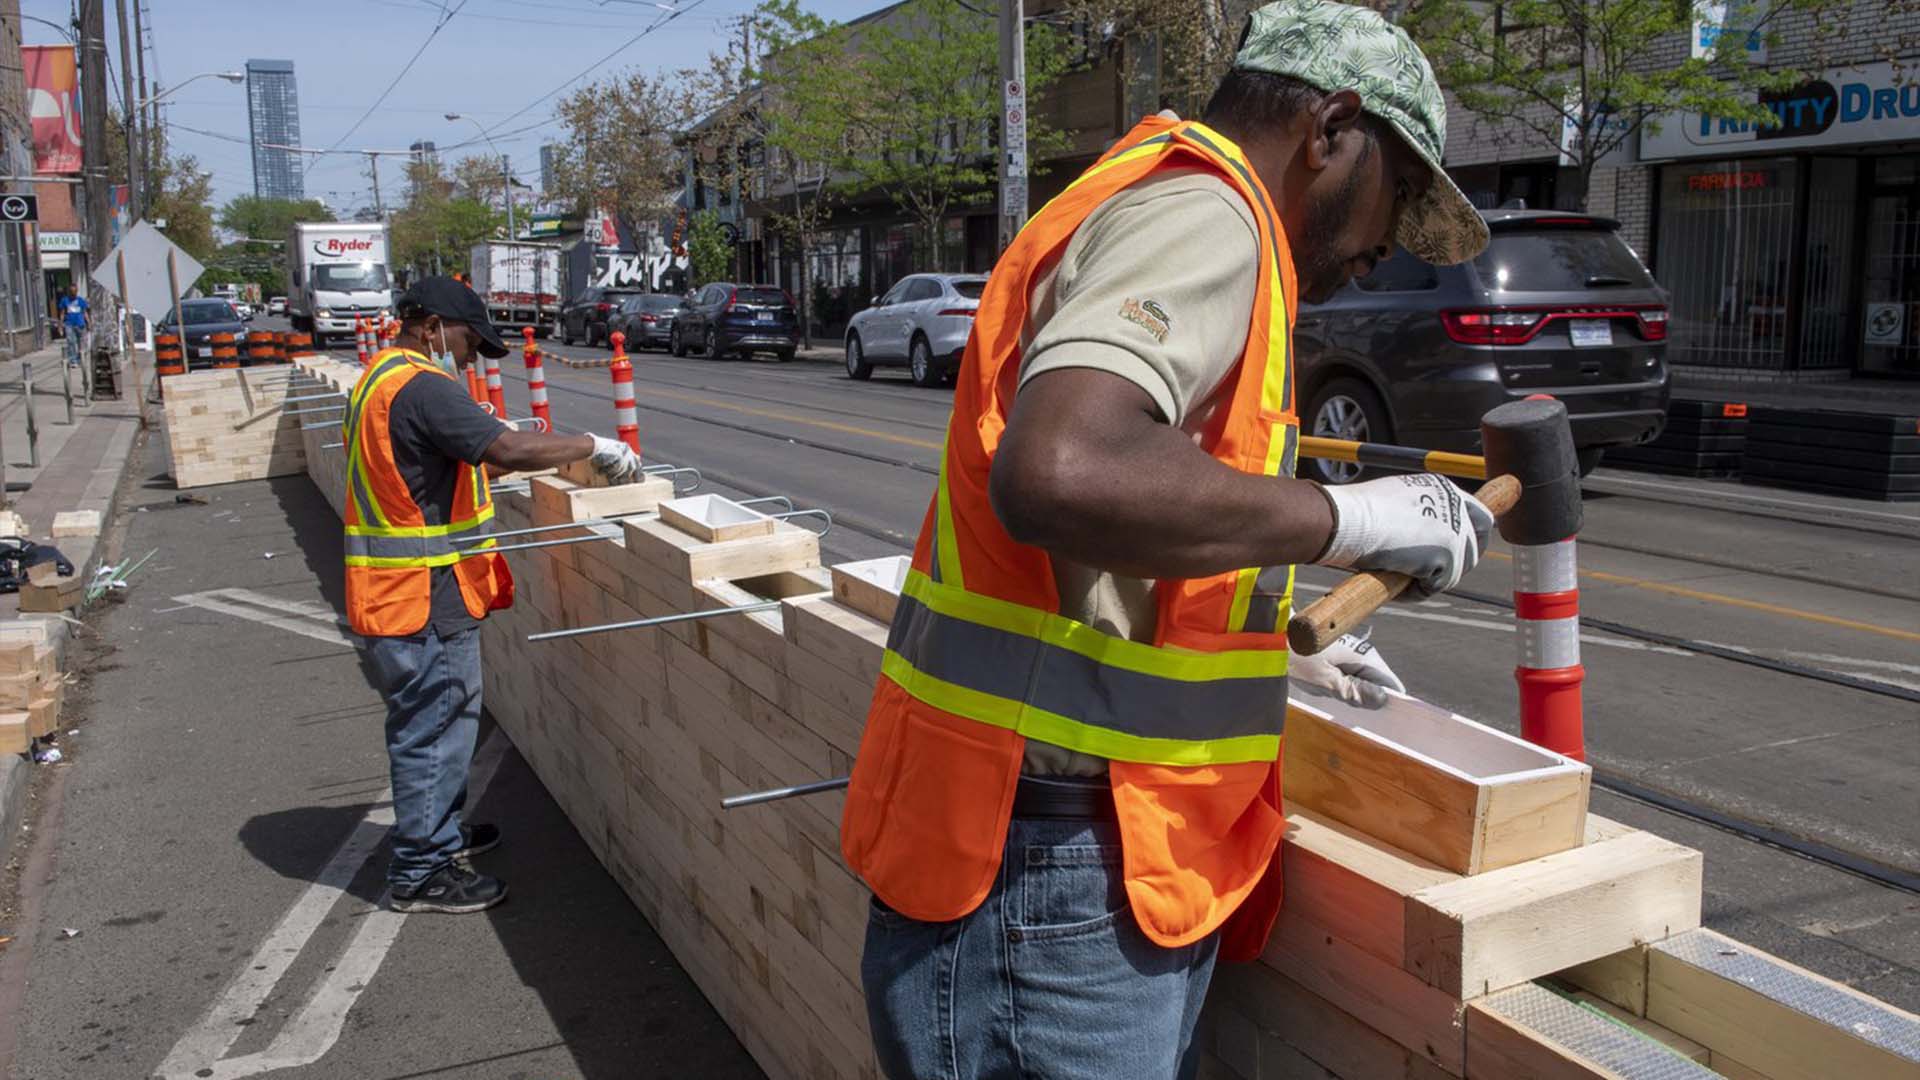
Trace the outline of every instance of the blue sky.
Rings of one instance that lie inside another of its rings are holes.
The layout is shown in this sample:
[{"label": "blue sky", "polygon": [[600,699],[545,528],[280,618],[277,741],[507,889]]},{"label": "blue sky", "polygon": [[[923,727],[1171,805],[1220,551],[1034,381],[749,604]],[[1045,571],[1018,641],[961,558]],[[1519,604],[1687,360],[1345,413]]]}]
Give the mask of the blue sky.
[{"label": "blue sky", "polygon": [[[683,13],[598,67],[595,63],[666,13],[647,0],[446,0],[447,9],[459,8],[376,112],[348,133],[426,40],[440,16],[442,0],[142,0],[152,33],[147,75],[172,85],[200,72],[241,69],[249,58],[288,59],[295,63],[301,107],[302,141],[306,146],[393,149],[427,138],[442,147],[478,138],[472,123],[445,121],[446,112],[459,112],[493,128],[499,150],[511,156],[515,175],[538,184],[538,146],[558,129],[551,121],[553,99],[526,108],[575,74],[604,75],[635,68],[655,72],[688,66],[740,35],[736,19],[753,8],[754,0],[677,0]],[[194,154],[212,173],[217,204],[252,190],[244,87],[206,78],[182,89],[165,103],[176,149]],[[371,204],[371,186],[363,156],[323,157],[307,174],[306,191],[340,210]],[[884,0],[815,0],[813,11],[842,21],[882,5]],[[67,25],[73,8],[69,0],[22,0],[23,13]],[[24,24],[27,44],[61,44],[57,31],[30,20]],[[390,158],[381,160],[383,193],[398,191],[400,161]],[[113,4],[108,4],[106,31],[117,79],[119,61]],[[451,152],[454,156],[488,149],[480,145]]]}]

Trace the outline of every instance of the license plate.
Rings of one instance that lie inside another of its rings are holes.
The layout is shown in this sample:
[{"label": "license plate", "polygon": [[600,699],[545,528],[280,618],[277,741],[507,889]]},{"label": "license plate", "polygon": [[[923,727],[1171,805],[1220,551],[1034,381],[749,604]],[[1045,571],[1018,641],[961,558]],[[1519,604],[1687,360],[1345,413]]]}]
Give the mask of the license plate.
[{"label": "license plate", "polygon": [[198,347],[194,349],[194,354],[198,357],[205,358],[209,358],[213,355],[213,351],[211,347]]},{"label": "license plate", "polygon": [[775,321],[775,315],[771,312],[760,312],[755,314],[755,321],[758,323],[771,323]]},{"label": "license plate", "polygon": [[1569,322],[1571,342],[1576,347],[1611,346],[1613,342],[1610,321],[1597,319],[1577,320]]}]

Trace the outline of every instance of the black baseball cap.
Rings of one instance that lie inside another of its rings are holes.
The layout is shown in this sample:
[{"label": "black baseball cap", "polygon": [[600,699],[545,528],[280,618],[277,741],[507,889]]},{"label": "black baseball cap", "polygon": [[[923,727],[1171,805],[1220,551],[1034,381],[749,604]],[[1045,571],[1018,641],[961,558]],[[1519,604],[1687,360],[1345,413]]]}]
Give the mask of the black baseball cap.
[{"label": "black baseball cap", "polygon": [[436,314],[446,321],[462,323],[475,332],[481,340],[479,350],[483,356],[496,359],[508,355],[508,349],[490,318],[484,303],[470,287],[450,277],[430,276],[418,280],[402,295],[396,306],[397,317],[408,320]]}]

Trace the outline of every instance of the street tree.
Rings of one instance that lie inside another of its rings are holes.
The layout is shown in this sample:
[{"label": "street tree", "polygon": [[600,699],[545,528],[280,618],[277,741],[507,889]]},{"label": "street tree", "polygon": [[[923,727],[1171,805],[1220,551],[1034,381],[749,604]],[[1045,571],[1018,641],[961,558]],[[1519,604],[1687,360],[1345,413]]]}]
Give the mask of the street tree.
[{"label": "street tree", "polygon": [[728,239],[722,223],[714,211],[704,210],[691,215],[687,245],[691,288],[696,288],[728,277],[733,257],[733,246]]},{"label": "street tree", "polygon": [[[944,223],[952,209],[993,199],[1000,109],[997,20],[976,6],[956,0],[911,0],[894,15],[850,33],[841,74],[851,137],[845,164],[849,187],[880,191],[914,219],[924,237],[929,269],[948,269]],[[1066,37],[1049,25],[1034,22],[1025,31],[1027,96],[1036,101],[1067,67]],[[1064,136],[1029,113],[1027,135],[1030,159],[1042,160],[1064,143]]]},{"label": "street tree", "polygon": [[396,266],[408,266],[420,273],[447,273],[466,270],[470,247],[496,236],[504,224],[504,214],[487,202],[465,194],[437,160],[410,161],[407,166],[407,202],[390,218],[392,255]]},{"label": "street tree", "polygon": [[[1708,55],[1673,55],[1673,46],[1689,40],[1696,21],[1707,15],[1708,0],[1522,0],[1405,0],[1399,20],[1431,60],[1440,81],[1465,109],[1530,134],[1539,150],[1560,153],[1576,181],[1569,201],[1584,210],[1595,167],[1663,116],[1683,111],[1757,124],[1776,124],[1774,113],[1760,102],[1762,93],[1789,90],[1813,76],[1829,43],[1846,39],[1856,7],[1853,0],[1772,0],[1711,6],[1725,9],[1724,24],[1742,32],[1726,34]],[[1796,51],[1809,65],[1749,62],[1746,39],[1771,46],[1788,25],[1805,25],[1813,36],[1813,49]]]},{"label": "street tree", "polygon": [[630,71],[592,83],[563,99],[557,110],[564,134],[558,145],[554,169],[555,191],[549,193],[582,214],[603,210],[629,222],[650,221],[662,215],[681,185],[680,155],[672,139],[683,127],[688,113],[688,96],[681,78]]},{"label": "street tree", "polygon": [[1182,116],[1195,118],[1229,69],[1247,17],[1263,0],[1069,0],[1063,13],[1087,40],[1108,46],[1117,58],[1130,109],[1142,114],[1170,107]]},{"label": "street tree", "polygon": [[231,200],[218,212],[217,221],[220,227],[240,237],[258,240],[283,241],[292,224],[300,222],[329,222],[336,219],[330,210],[318,199],[290,200],[242,194]]}]

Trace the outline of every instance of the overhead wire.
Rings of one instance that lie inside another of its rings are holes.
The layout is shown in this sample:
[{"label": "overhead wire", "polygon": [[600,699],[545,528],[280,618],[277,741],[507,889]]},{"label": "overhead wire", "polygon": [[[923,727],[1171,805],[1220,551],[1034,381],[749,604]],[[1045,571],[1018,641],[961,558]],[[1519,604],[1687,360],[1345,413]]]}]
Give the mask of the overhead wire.
[{"label": "overhead wire", "polygon": [[[450,10],[442,8],[442,14],[420,46],[362,116],[328,147],[326,153],[334,151],[352,135],[383,103],[400,82],[411,70],[445,26],[455,18],[466,5],[469,0],[461,0]],[[316,158],[301,171],[303,179],[320,159]]]}]

